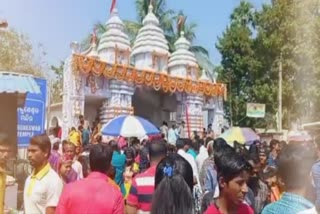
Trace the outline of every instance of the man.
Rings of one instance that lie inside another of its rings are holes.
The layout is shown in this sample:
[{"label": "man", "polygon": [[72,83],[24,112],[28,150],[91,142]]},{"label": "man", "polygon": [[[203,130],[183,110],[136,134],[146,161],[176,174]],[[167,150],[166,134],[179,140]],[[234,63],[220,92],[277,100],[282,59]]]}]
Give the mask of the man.
[{"label": "man", "polygon": [[217,175],[214,162],[214,158],[213,143],[214,143],[212,138],[207,138],[206,143],[207,144],[208,158],[205,159],[201,167],[202,168],[199,168],[200,173],[199,174],[200,185],[201,185],[203,193],[211,192],[213,193],[216,187],[217,183]]},{"label": "man", "polygon": [[204,140],[198,140],[198,141],[200,145],[199,153],[196,157],[196,161],[198,169],[198,171],[200,171],[202,167],[203,163],[209,156],[207,148],[204,145]]},{"label": "man", "polygon": [[9,156],[10,150],[10,143],[8,138],[6,134],[2,133],[0,133],[0,213],[4,213],[4,202],[6,183],[6,163]]},{"label": "man", "polygon": [[314,153],[311,148],[300,143],[294,143],[286,146],[281,153],[279,157],[278,168],[278,172],[279,176],[285,184],[286,191],[279,200],[269,205],[263,210],[262,214],[288,214],[286,213],[295,214],[305,213],[312,214],[316,214],[317,212],[314,205],[309,201],[305,197],[307,193],[308,184],[311,184],[310,173],[311,169],[314,158]]},{"label": "man", "polygon": [[181,123],[179,127],[178,128],[178,132],[177,130],[179,138],[188,138],[187,134],[185,130],[185,122],[183,121],[181,121]]},{"label": "man", "polygon": [[194,177],[194,182],[195,184],[199,184],[199,176],[197,166],[195,160],[192,155],[188,154],[187,152],[189,148],[189,146],[187,142],[190,139],[178,139],[176,143],[176,148],[177,146],[178,152],[176,152],[186,160],[188,161],[192,168]]},{"label": "man", "polygon": [[178,134],[176,130],[176,126],[173,124],[171,128],[169,129],[168,134],[168,143],[173,146],[177,145],[176,144],[176,142]]},{"label": "man", "polygon": [[260,165],[261,173],[265,173],[266,172],[268,167],[270,167],[267,164],[267,152],[264,148],[260,148],[259,151],[259,157]]},{"label": "man", "polygon": [[88,127],[88,125],[87,125],[84,127],[81,126],[81,130],[80,130],[82,134],[82,146],[85,147],[89,145],[90,137],[90,133]]},{"label": "man", "polygon": [[124,214],[124,202],[120,190],[110,183],[110,179],[107,174],[111,166],[112,150],[109,145],[101,144],[96,144],[91,147],[89,156],[91,172],[86,178],[69,184],[65,187],[60,199],[57,209],[57,214],[77,213],[86,214],[93,213]]},{"label": "man", "polygon": [[270,153],[268,159],[268,165],[272,167],[277,167],[278,157],[280,150],[280,142],[277,140],[273,139],[272,141],[271,139],[270,146]]},{"label": "man", "polygon": [[149,146],[150,168],[146,170],[146,171],[135,176],[133,180],[129,195],[127,199],[126,213],[129,214],[146,213],[150,213],[151,209],[152,196],[154,191],[155,177],[156,167],[161,160],[166,156],[167,152],[166,144],[164,142],[152,141]]},{"label": "man", "polygon": [[219,156],[215,156],[215,162],[217,170],[220,194],[218,198],[214,199],[212,203],[208,208],[205,213],[206,214],[238,213],[245,214],[252,214],[254,213],[251,207],[244,203],[245,197],[248,191],[248,187],[246,183],[248,179],[250,170],[251,170],[250,165],[246,162],[244,158],[239,155],[231,148],[225,148],[225,150],[220,152]]},{"label": "man", "polygon": [[166,121],[163,121],[162,126],[161,125],[160,130],[163,135],[165,140],[168,141],[168,125]]},{"label": "man", "polygon": [[33,136],[30,140],[27,153],[29,162],[33,168],[32,174],[26,180],[24,190],[24,205],[25,213],[47,213],[45,214],[55,213],[55,209],[58,203],[59,199],[63,186],[62,181],[58,175],[50,166],[48,160],[50,156],[51,145],[50,140],[48,136],[44,134],[41,135]]},{"label": "man", "polygon": [[76,148],[74,144],[69,142],[66,142],[63,149],[63,153],[68,156],[73,160],[72,169],[76,172],[77,176],[77,180],[79,180],[83,178],[83,171],[81,163],[77,160],[75,158],[76,152]]},{"label": "man", "polygon": [[264,207],[268,202],[269,190],[267,185],[263,182],[259,176],[260,168],[260,163],[258,159],[259,158],[251,157],[248,162],[249,162],[252,167],[253,171],[252,169],[251,175],[248,181],[248,185],[251,190],[253,191],[254,203],[254,209],[255,213],[261,213],[261,212]]}]

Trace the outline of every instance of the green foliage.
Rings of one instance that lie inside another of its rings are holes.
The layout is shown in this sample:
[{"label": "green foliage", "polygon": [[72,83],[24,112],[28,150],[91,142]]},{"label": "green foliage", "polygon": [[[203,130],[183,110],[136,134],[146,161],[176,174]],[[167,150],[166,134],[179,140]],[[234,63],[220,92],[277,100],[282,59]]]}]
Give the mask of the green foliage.
[{"label": "green foliage", "polygon": [[[260,11],[254,11],[252,5],[244,1],[233,11],[229,25],[217,43],[217,47],[222,56],[220,79],[230,84],[228,100],[225,107],[230,117],[230,102],[232,102],[232,118],[235,124],[269,128],[275,128],[276,115],[278,108],[278,76],[280,55],[282,55],[283,73],[283,122],[284,128],[290,128],[291,122],[299,121],[314,121],[320,119],[317,113],[320,109],[320,86],[319,33],[320,29],[319,4],[317,0],[304,1],[288,0],[273,0],[271,4],[265,4]],[[266,103],[267,116],[263,119],[244,119],[246,110],[246,102]]]},{"label": "green foliage", "polygon": [[62,102],[62,96],[61,96],[63,89],[63,77],[64,63],[62,60],[59,65],[60,66],[51,66],[51,69],[54,73],[56,78],[55,79],[52,84],[51,89],[51,103],[57,103]]}]

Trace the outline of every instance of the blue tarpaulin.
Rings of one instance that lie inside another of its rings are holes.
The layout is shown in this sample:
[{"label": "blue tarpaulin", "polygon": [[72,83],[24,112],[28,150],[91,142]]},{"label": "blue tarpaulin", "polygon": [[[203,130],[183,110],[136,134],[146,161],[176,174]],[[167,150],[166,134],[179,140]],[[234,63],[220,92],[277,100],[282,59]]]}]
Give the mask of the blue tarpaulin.
[{"label": "blue tarpaulin", "polygon": [[7,72],[0,72],[0,93],[30,93],[39,94],[41,93],[39,85],[37,83],[32,76]]}]

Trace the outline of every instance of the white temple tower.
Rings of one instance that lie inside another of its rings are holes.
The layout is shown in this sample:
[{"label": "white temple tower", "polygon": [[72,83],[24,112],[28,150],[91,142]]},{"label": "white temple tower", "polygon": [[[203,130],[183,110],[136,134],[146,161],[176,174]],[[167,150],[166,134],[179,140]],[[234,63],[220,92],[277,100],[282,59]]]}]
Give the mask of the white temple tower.
[{"label": "white temple tower", "polygon": [[[194,55],[190,50],[191,43],[185,38],[183,30],[180,34],[180,38],[176,41],[175,46],[175,50],[170,57],[168,66],[170,75],[182,78],[189,79],[193,81],[197,81],[199,77],[199,68],[196,59]],[[203,96],[188,93],[182,92],[184,93],[177,93],[178,95],[177,97],[179,102],[178,106],[177,111],[178,120],[186,122],[188,127],[184,127],[192,131],[196,131],[200,132],[203,127],[203,116],[202,112],[203,100]]]},{"label": "white temple tower", "polygon": [[[124,32],[124,25],[118,14],[116,7],[111,13],[110,17],[106,24],[106,32],[102,36],[99,44],[98,51],[101,60],[111,64],[119,64],[128,66],[130,63],[130,55],[131,51],[130,42],[128,36]],[[116,115],[125,114],[133,114],[132,101],[132,96],[134,92],[134,88],[133,84],[113,79],[114,80],[109,80],[109,91],[110,95],[106,101],[102,105],[100,113],[100,119],[101,123],[105,123]]]},{"label": "white temple tower", "polygon": [[136,39],[133,46],[132,51],[131,58],[132,56],[132,62],[136,68],[141,69],[148,69],[153,70],[156,72],[167,72],[168,58],[170,53],[169,52],[168,42],[165,38],[163,30],[159,26],[159,21],[153,12],[153,6],[150,4],[148,13],[143,21],[143,27],[139,31]]}]

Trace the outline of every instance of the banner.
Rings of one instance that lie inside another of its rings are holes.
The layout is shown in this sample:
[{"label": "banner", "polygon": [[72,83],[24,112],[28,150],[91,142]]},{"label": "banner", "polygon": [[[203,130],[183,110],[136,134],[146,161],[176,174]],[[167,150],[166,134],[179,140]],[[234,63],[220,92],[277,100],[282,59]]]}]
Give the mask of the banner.
[{"label": "banner", "polygon": [[247,103],[247,117],[258,118],[264,118],[265,116],[265,104],[251,103]]},{"label": "banner", "polygon": [[43,79],[37,78],[33,78],[39,86],[42,93],[38,94],[28,93],[26,97],[25,106],[17,109],[17,118],[18,122],[17,127],[17,132],[18,146],[23,147],[28,145],[31,137],[35,135],[41,134],[45,132],[46,105],[47,93],[47,81]]}]

